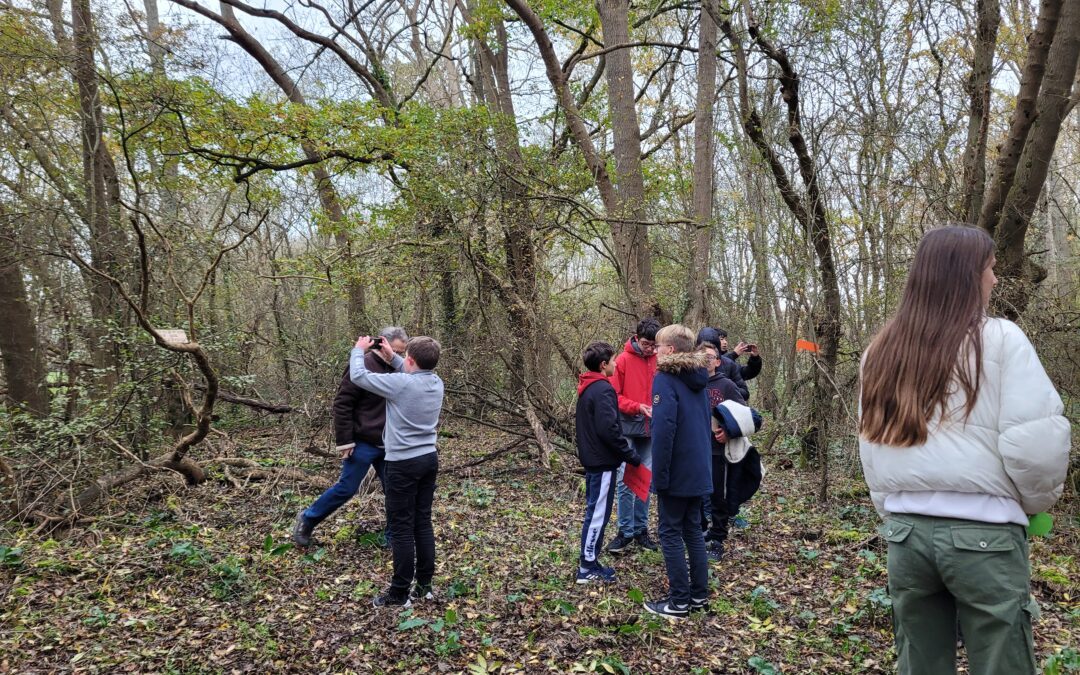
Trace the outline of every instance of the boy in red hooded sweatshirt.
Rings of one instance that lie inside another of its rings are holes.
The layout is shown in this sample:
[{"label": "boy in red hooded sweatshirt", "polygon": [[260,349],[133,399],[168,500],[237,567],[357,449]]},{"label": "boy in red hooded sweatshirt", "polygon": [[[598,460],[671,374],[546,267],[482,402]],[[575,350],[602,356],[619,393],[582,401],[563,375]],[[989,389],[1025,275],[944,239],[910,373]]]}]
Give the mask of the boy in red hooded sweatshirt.
[{"label": "boy in red hooded sweatshirt", "polygon": [[576,436],[579,458],[586,472],[586,507],[582,530],[580,556],[576,582],[583,585],[592,582],[611,582],[615,580],[615,571],[598,563],[597,553],[602,545],[605,527],[610,518],[613,502],[616,473],[622,463],[627,462],[635,466],[640,465],[640,458],[622,435],[615,392],[607,377],[614,373],[613,347],[603,342],[592,342],[581,355],[588,371],[579,375],[578,400],[575,413],[576,421]]},{"label": "boy in red hooded sweatshirt", "polygon": [[[650,424],[652,413],[651,401],[653,379],[656,372],[656,335],[661,327],[657,319],[649,316],[638,323],[636,333],[627,340],[623,351],[615,358],[615,370],[610,380],[617,396],[623,434],[632,448],[641,458],[643,464],[651,469],[651,437]],[[650,550],[659,550],[648,534],[648,500],[640,500],[623,482],[624,466],[618,473],[618,533],[606,549],[612,553],[623,553],[631,542]]]}]

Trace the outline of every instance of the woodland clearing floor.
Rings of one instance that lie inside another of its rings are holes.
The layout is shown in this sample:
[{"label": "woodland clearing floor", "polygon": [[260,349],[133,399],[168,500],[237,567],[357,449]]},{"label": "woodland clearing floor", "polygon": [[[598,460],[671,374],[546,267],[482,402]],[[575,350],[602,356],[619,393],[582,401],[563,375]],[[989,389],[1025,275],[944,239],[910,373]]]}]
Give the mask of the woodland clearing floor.
[{"label": "woodland clearing floor", "polygon": [[[0,672],[354,672],[847,673],[892,671],[894,658],[882,543],[873,530],[878,523],[861,480],[834,476],[831,501],[823,507],[813,498],[816,475],[790,468],[773,456],[761,491],[744,511],[751,527],[733,531],[727,558],[711,565],[713,611],[674,625],[643,612],[640,600],[663,596],[666,586],[661,554],[642,550],[602,559],[617,569],[618,582],[603,587],[573,583],[583,507],[583,479],[571,467],[545,472],[518,449],[463,472],[439,475],[434,518],[438,549],[435,601],[404,610],[372,608],[371,598],[389,583],[391,554],[378,547],[374,531],[381,526],[381,492],[357,497],[316,530],[316,543],[306,552],[285,547],[294,515],[321,491],[291,478],[245,482],[215,467],[204,485],[186,489],[162,474],[128,486],[98,519],[54,539],[32,538],[28,530],[0,529]],[[1043,611],[1034,631],[1039,664],[1063,647],[1080,650],[1079,560],[1080,521],[1059,511],[1053,535],[1031,542],[1033,589]],[[231,452],[273,467],[293,467],[334,480],[339,463],[300,452],[267,427],[230,431]],[[459,466],[507,444],[509,437],[483,428],[454,426],[440,444],[441,470]]]}]

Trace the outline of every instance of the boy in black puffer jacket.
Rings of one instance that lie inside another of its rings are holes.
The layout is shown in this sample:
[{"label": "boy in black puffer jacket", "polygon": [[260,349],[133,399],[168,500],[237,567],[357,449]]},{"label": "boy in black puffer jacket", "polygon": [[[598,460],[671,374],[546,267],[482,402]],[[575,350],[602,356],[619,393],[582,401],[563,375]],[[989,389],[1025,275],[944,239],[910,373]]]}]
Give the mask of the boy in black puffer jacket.
[{"label": "boy in black puffer jacket", "polygon": [[613,568],[602,566],[596,558],[602,545],[605,527],[610,518],[615,491],[616,473],[623,461],[638,467],[642,460],[627,442],[621,431],[616,392],[607,379],[615,370],[613,346],[603,342],[592,342],[583,353],[583,361],[588,371],[579,375],[578,400],[576,407],[576,436],[579,458],[586,472],[586,506],[581,538],[580,556],[576,582],[580,585],[595,581],[608,582],[616,580]]}]

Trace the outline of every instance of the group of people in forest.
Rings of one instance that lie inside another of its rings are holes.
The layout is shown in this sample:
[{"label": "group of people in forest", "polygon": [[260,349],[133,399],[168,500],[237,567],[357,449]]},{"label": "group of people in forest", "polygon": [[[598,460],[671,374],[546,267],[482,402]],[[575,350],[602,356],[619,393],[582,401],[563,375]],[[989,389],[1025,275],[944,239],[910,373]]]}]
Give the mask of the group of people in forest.
[{"label": "group of people in forest", "polygon": [[[1027,337],[1015,323],[987,315],[995,280],[994,240],[977,227],[947,226],[927,231],[916,251],[898,309],[865,350],[860,369],[860,456],[873,503],[884,520],[879,534],[888,544],[888,587],[892,601],[900,673],[955,673],[958,638],[965,647],[970,673],[1036,673],[1031,621],[1038,608],[1030,593],[1027,531],[1030,516],[1049,509],[1062,494],[1069,454],[1071,428],[1060,399]],[[576,443],[585,474],[585,507],[576,580],[583,584],[614,581],[615,571],[598,560],[617,494],[617,531],[605,550],[618,555],[633,546],[657,550],[648,530],[650,493],[657,495],[659,537],[668,579],[668,596],[645,604],[645,609],[675,620],[709,609],[708,562],[722,560],[730,521],[761,482],[763,464],[747,438],[761,427],[761,416],[747,405],[746,381],[761,372],[761,357],[756,345],[741,343],[729,352],[724,331],[707,327],[695,334],[688,327],[644,318],[619,354],[609,343],[593,342],[583,351],[576,410]],[[386,328],[377,338],[359,337],[334,402],[335,435],[344,463],[339,481],[297,516],[292,538],[299,546],[309,545],[314,527],[353,495],[370,466],[380,474],[386,497],[387,535],[395,569],[389,588],[374,599],[375,606],[404,606],[431,597],[436,555],[431,510],[437,472],[436,433],[444,384],[433,371],[439,359],[440,343],[429,337],[409,338],[401,328]]]},{"label": "group of people in forest", "polygon": [[[597,560],[617,492],[618,498],[617,532],[605,550],[619,555],[632,546],[657,550],[648,532],[650,492],[657,494],[659,535],[670,592],[666,598],[645,603],[646,610],[677,620],[708,607],[708,560],[722,560],[730,519],[736,518],[740,505],[756,491],[761,479],[761,459],[746,438],[761,427],[761,416],[746,405],[746,382],[762,370],[758,346],[741,342],[729,353],[726,331],[706,326],[696,334],[679,323],[663,327],[655,318],[642,319],[618,356],[611,345],[600,341],[589,344],[582,356],[586,371],[579,376],[576,416],[576,438],[579,458],[586,472],[586,500],[576,582],[614,582],[615,571]],[[749,363],[741,367],[736,359],[749,353]],[[630,473],[638,485],[637,494],[631,487]]]},{"label": "group of people in forest", "polygon": [[[695,593],[708,558],[721,559],[729,521],[761,481],[760,458],[743,437],[761,427],[761,416],[744,405],[748,394],[745,382],[761,372],[761,356],[756,345],[741,342],[728,352],[727,335],[721,328],[703,328],[697,339],[683,326],[661,327],[655,318],[642,319],[618,358],[609,344],[594,342],[582,354],[586,372],[580,377],[577,434],[579,455],[586,471],[586,510],[577,583],[614,581],[614,571],[599,564],[596,554],[619,491],[619,532],[606,549],[621,554],[633,545],[657,550],[648,532],[649,479],[639,497],[623,481],[622,457],[635,467],[642,465],[656,470],[652,488],[660,497],[660,537],[674,588],[690,591],[682,537],[676,529],[692,521],[697,533],[690,543]],[[401,327],[386,327],[377,338],[362,336],[357,340],[332,404],[336,446],[343,460],[339,480],[296,517],[291,538],[297,546],[309,546],[315,527],[355,495],[368,471],[374,467],[385,492],[386,539],[393,556],[394,573],[388,588],[374,598],[375,606],[407,606],[419,599],[431,599],[435,562],[435,541],[431,515],[438,467],[436,440],[444,384],[434,372],[442,347],[431,337],[410,338]],[[713,410],[717,422],[686,426],[686,406],[694,396],[700,408]],[[741,448],[735,462],[724,459],[724,445]],[[674,378],[664,395],[652,390],[670,374]],[[749,357],[746,366],[736,363],[744,354]],[[679,395],[687,402],[676,412]],[[660,439],[655,453],[651,439]],[[605,387],[590,387],[601,380]]]}]

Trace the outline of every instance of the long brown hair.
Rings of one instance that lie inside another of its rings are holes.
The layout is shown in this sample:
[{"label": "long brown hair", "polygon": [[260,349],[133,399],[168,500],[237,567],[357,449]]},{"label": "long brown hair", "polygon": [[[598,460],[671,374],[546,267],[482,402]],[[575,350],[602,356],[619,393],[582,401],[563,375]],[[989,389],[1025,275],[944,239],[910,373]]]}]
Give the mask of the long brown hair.
[{"label": "long brown hair", "polygon": [[944,418],[949,395],[958,386],[966,398],[964,418],[969,415],[975,404],[982,373],[981,325],[985,315],[981,286],[982,273],[992,258],[995,243],[984,230],[963,226],[950,226],[928,231],[919,243],[897,313],[876,336],[867,350],[862,367],[860,435],[868,441],[895,446],[908,447],[924,443],[928,434],[928,423],[936,411]]}]

